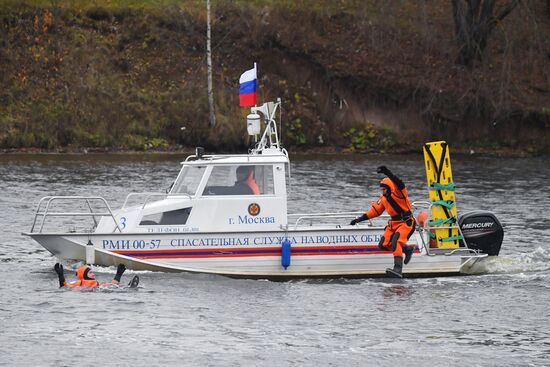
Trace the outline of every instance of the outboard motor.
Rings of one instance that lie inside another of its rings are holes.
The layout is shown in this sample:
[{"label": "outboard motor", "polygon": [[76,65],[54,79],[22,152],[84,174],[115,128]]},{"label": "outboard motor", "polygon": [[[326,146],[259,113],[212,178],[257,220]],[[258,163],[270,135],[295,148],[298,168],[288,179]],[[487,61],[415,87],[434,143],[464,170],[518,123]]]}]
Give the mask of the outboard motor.
[{"label": "outboard motor", "polygon": [[493,213],[486,211],[473,211],[464,214],[459,217],[458,223],[459,225],[465,240],[469,248],[476,249],[488,254],[490,256],[498,256],[502,244],[504,233],[502,225]]}]

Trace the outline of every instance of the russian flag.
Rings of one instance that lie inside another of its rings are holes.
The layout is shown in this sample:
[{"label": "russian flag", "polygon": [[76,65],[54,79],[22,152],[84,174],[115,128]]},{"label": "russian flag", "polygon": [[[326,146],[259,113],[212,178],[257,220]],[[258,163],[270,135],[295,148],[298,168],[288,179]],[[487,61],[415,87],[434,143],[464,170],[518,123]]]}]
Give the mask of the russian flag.
[{"label": "russian flag", "polygon": [[254,63],[254,68],[246,71],[240,76],[240,106],[255,106],[257,101],[257,95],[256,91],[257,85],[257,78],[256,63]]}]

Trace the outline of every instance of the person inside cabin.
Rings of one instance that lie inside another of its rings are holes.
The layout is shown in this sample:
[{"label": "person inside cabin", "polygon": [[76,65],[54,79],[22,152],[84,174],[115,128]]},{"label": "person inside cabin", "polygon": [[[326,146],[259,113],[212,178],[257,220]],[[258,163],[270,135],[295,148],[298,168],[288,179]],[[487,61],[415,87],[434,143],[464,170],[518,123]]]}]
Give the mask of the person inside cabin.
[{"label": "person inside cabin", "polygon": [[414,251],[414,246],[406,246],[408,240],[414,232],[416,225],[406,187],[402,180],[396,176],[386,166],[379,166],[376,173],[381,173],[387,175],[380,183],[382,194],[377,201],[373,203],[370,209],[361,216],[352,220],[349,225],[354,225],[359,222],[377,217],[386,211],[391,217],[379,243],[379,249],[386,251],[392,251],[394,258],[394,265],[393,269],[386,269],[389,276],[402,277],[403,259],[403,254],[405,254],[404,264],[408,264]]},{"label": "person inside cabin", "polygon": [[59,284],[61,288],[67,286],[71,288],[80,287],[95,287],[113,285],[118,285],[124,272],[126,268],[124,264],[120,264],[118,265],[116,274],[114,278],[111,283],[104,283],[100,284],[95,278],[95,276],[90,267],[85,265],[80,267],[76,270],[76,275],[78,278],[78,280],[71,282],[66,282],[64,275],[63,266],[57,262],[54,266],[54,269],[57,274],[59,279]]},{"label": "person inside cabin", "polygon": [[233,187],[232,193],[238,195],[259,195],[260,191],[257,183],[254,177],[254,166],[239,166],[236,171],[236,181]]}]

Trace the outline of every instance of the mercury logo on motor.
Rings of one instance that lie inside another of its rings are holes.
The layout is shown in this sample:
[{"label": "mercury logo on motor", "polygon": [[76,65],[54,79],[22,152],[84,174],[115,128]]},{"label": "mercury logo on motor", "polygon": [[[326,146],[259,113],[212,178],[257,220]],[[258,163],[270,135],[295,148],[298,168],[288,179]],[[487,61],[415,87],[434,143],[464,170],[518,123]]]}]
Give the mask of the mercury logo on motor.
[{"label": "mercury logo on motor", "polygon": [[483,223],[473,223],[463,224],[461,228],[464,230],[465,229],[474,229],[487,228],[491,228],[494,224],[494,222],[485,222]]}]

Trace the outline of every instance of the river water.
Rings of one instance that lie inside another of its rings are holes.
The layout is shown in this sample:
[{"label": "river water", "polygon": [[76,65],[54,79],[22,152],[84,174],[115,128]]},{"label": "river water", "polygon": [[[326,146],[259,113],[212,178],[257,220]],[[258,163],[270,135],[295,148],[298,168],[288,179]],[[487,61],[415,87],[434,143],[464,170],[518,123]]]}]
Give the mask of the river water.
[{"label": "river water", "polygon": [[[156,366],[165,365],[216,366],[362,366],[550,366],[550,227],[548,183],[550,168],[546,158],[511,159],[470,156],[452,157],[459,213],[475,209],[492,210],[505,226],[505,237],[500,257],[486,261],[486,275],[419,279],[306,280],[283,282],[260,280],[237,280],[219,276],[139,272],[141,282],[138,290],[88,291],[60,291],[53,268],[56,259],[20,232],[29,231],[35,205],[42,196],[91,194],[104,196],[115,207],[120,206],[128,192],[164,191],[177,175],[181,155],[1,155],[0,160],[0,321],[0,366]],[[355,156],[299,157],[293,158],[289,212],[364,210],[377,197],[379,176],[373,173],[378,165],[386,164],[404,179],[413,200],[428,200],[421,155],[401,156]],[[115,269],[95,268],[99,280],[110,281]],[[122,279],[128,281],[134,272],[128,270]]]}]

